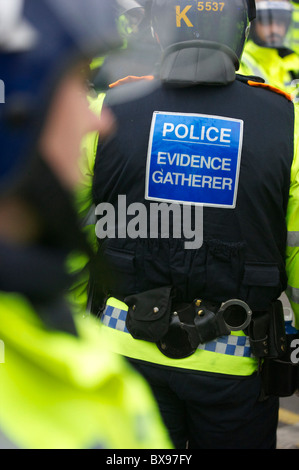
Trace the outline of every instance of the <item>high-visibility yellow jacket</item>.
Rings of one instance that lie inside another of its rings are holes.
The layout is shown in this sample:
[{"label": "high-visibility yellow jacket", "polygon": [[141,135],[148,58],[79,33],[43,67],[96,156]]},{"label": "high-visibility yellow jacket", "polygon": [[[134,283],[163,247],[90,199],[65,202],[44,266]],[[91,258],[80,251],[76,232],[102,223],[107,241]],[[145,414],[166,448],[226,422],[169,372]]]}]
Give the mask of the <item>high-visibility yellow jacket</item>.
[{"label": "high-visibility yellow jacket", "polygon": [[290,53],[281,57],[278,50],[274,48],[265,47],[261,47],[251,40],[246,43],[241,59],[241,64],[238,73],[246,75],[253,75],[258,76],[264,79],[266,83],[283,90],[291,94],[295,94],[296,90],[296,83],[292,81],[299,75],[299,58],[297,54],[293,52]]},{"label": "high-visibility yellow jacket", "polygon": [[[76,192],[76,205],[82,228],[92,248],[97,251],[97,239],[95,231],[95,210],[92,199],[92,183],[94,171],[94,166],[99,136],[97,132],[91,132],[85,136],[82,142],[81,148],[80,169],[82,177]],[[69,293],[69,300],[72,304],[73,308],[81,312],[87,309],[88,297],[87,291],[88,287],[89,275],[84,269],[88,262],[87,257],[76,252],[70,255],[67,261],[68,272],[77,274],[75,283]],[[90,104],[90,108],[96,115],[100,116],[103,103],[106,94],[101,92],[98,96],[89,98]]]},{"label": "high-visibility yellow jacket", "polygon": [[295,318],[295,325],[298,331],[299,329],[299,119],[298,102],[295,105],[295,121],[294,144],[294,160],[291,170],[289,199],[286,219],[287,223],[288,235],[286,253],[286,269],[288,277],[288,284],[287,293]]},{"label": "high-visibility yellow jacket", "polygon": [[[252,74],[264,78],[265,82],[277,87],[291,94],[292,98],[296,98],[296,83],[292,83],[292,71],[298,74],[299,68],[299,58],[297,54],[293,53],[281,58],[276,49],[260,47],[252,41],[248,41],[242,56],[241,65],[238,73],[248,75]],[[295,104],[294,156],[292,168],[291,177],[290,195],[287,214],[288,239],[286,253],[286,266],[288,278],[288,285],[287,294],[294,312],[296,328],[299,329],[299,282],[298,278],[299,268],[298,252],[299,242],[298,232],[299,228],[298,215],[299,192],[298,183],[299,179],[298,172],[299,167],[298,154],[298,104]],[[299,9],[297,5],[298,13],[299,16]]]},{"label": "high-visibility yellow jacket", "polygon": [[298,3],[292,2],[291,2],[293,7],[293,11],[291,29],[290,27],[288,38],[290,42],[290,44],[293,50],[298,54],[299,54],[299,7]]},{"label": "high-visibility yellow jacket", "polygon": [[111,449],[168,448],[172,447],[151,393],[141,377],[135,373],[123,359],[112,354],[108,348],[99,323],[90,317],[75,316],[78,335],[74,336],[62,332],[47,329],[33,309],[30,303],[21,295],[0,292],[0,449],[2,444],[1,433],[13,448],[34,449],[77,449],[100,448]]}]

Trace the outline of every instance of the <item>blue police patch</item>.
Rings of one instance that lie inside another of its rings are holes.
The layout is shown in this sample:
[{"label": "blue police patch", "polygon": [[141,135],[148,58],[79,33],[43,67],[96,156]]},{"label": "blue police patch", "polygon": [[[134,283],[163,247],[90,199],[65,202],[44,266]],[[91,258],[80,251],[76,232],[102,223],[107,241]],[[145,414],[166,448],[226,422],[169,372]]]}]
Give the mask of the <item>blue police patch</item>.
[{"label": "blue police patch", "polygon": [[152,200],[228,208],[234,208],[236,203],[243,136],[243,120],[210,115],[173,113],[156,111],[153,115],[148,149],[146,179],[145,199]]}]

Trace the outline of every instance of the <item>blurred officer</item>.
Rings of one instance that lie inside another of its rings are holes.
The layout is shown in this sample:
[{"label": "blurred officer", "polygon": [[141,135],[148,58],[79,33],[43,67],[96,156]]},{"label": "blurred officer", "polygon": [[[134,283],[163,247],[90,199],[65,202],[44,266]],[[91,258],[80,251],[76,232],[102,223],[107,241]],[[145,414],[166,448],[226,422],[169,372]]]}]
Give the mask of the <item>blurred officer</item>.
[{"label": "blurred officer", "polygon": [[256,18],[252,24],[249,39],[245,46],[241,61],[239,72],[246,75],[253,75],[261,77],[267,83],[280,88],[289,93],[295,93],[296,86],[291,82],[299,76],[299,59],[297,55],[290,47],[288,32],[292,21],[293,6],[289,0],[276,1],[278,0],[256,0],[256,6],[257,11]]},{"label": "blurred officer", "polygon": [[[118,7],[118,21],[120,33],[124,43],[123,47],[112,51],[105,57],[94,59],[91,66],[92,70],[92,75],[91,79],[92,91],[89,98],[90,108],[96,115],[100,116],[106,90],[113,87],[145,77],[151,79],[150,73],[152,73],[161,54],[161,49],[151,33],[150,12],[151,0],[117,0]],[[82,141],[80,164],[81,178],[76,193],[76,203],[78,215],[84,232],[88,238],[91,247],[97,251],[97,239],[95,231],[96,219],[92,196],[92,184],[99,133],[95,131],[87,134]],[[80,273],[70,291],[69,299],[74,304],[74,308],[82,308],[90,310],[91,306],[88,301],[88,285],[89,279],[88,272],[84,268],[88,258],[75,253],[68,259],[68,265],[71,272]],[[101,68],[96,72],[97,67],[100,62]],[[89,288],[94,289],[94,284]]]},{"label": "blurred officer", "polygon": [[298,54],[299,52],[299,4],[298,0],[292,0],[291,3],[293,7],[292,20],[292,21],[289,34],[289,40],[291,48]]},{"label": "blurred officer", "polygon": [[146,75],[152,72],[161,55],[161,51],[151,33],[150,22],[150,10],[151,0],[118,0],[120,17],[119,18],[119,27],[120,33],[124,39],[124,45],[121,49],[110,54],[105,60],[103,66],[100,70],[99,74],[95,77],[94,82],[96,90],[109,76],[109,86],[113,82],[128,76],[139,76]]},{"label": "blurred officer", "polygon": [[103,110],[101,120],[89,110],[86,98],[86,65],[95,52],[105,53],[119,43],[115,19],[115,5],[113,1],[82,0],[23,0],[0,3],[0,62],[1,78],[5,87],[5,102],[0,105],[0,325],[0,448],[169,448],[171,445],[148,386],[123,360],[109,352],[98,324],[72,313],[65,299],[66,292],[72,281],[66,273],[65,261],[69,251],[76,250],[89,254],[90,248],[78,227],[71,194],[78,181],[78,161],[81,139],[89,131],[99,131],[103,139],[113,129],[114,120],[109,110]]},{"label": "blurred officer", "polygon": [[[111,264],[113,282],[107,281],[105,286],[106,302],[93,310],[105,325],[105,335],[117,352],[129,358],[151,384],[174,443],[179,448],[213,448],[273,448],[276,444],[279,390],[269,389],[270,369],[265,380],[263,364],[282,355],[286,343],[282,306],[278,298],[289,282],[292,299],[296,303],[298,260],[298,197],[297,110],[287,94],[268,85],[236,74],[251,21],[255,15],[255,1],[238,0],[194,3],[187,0],[154,0],[152,6],[152,29],[163,50],[159,73],[154,80],[118,86],[109,91],[106,99],[117,117],[118,131],[109,141],[99,142],[94,171],[93,196],[96,209],[99,250]],[[287,231],[286,216],[291,236],[287,262],[285,256]],[[298,327],[299,322],[298,305],[293,303]]]}]

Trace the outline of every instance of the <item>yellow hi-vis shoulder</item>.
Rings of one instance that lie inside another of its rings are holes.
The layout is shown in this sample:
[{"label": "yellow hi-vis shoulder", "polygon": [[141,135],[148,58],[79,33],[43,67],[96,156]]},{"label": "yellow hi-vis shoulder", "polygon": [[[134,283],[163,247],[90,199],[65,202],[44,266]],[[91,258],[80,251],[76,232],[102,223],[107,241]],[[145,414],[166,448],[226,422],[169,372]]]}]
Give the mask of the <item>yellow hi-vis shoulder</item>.
[{"label": "yellow hi-vis shoulder", "polygon": [[299,59],[298,55],[291,51],[283,57],[280,56],[278,50],[274,48],[264,47],[259,46],[251,40],[248,40],[246,44],[242,55],[241,62],[238,73],[246,76],[251,75],[263,78],[266,84],[272,85],[274,87],[289,93],[292,97],[294,99],[297,93],[296,86],[296,80],[293,81],[293,77],[298,75],[299,69]]},{"label": "yellow hi-vis shoulder", "polygon": [[[92,184],[94,172],[94,166],[99,138],[99,133],[95,131],[86,135],[83,139],[81,145],[81,152],[79,164],[81,175],[81,179],[76,191],[75,198],[76,209],[82,229],[92,249],[96,252],[98,245],[95,229],[96,220],[95,217],[95,208],[93,204],[92,191]],[[74,310],[80,312],[84,311],[87,307],[88,300],[87,296],[89,275],[85,268],[88,263],[88,257],[84,254],[75,252],[68,257],[67,264],[67,268],[68,272],[77,275],[76,280],[71,288],[69,292],[69,300],[72,304]],[[90,109],[96,116],[100,116],[105,97],[105,93],[101,93],[95,97],[89,97],[89,105]]]},{"label": "yellow hi-vis shoulder", "polygon": [[154,343],[134,339],[126,329],[125,319],[128,308],[126,304],[112,297],[107,300],[106,309],[102,318],[105,330],[105,335],[110,348],[115,352],[130,358],[170,367],[175,367],[181,369],[200,371],[238,376],[247,376],[252,374],[257,370],[258,362],[256,358],[252,357],[247,337],[241,332],[235,332],[227,337],[223,337],[206,345],[201,345],[193,355],[183,359],[172,359],[167,357],[162,354]]},{"label": "yellow hi-vis shoulder", "polygon": [[288,286],[286,291],[292,308],[294,313],[295,322],[295,326],[299,331],[299,108],[297,102],[294,106],[295,110],[295,121],[294,144],[294,157],[291,172],[289,198],[286,217],[288,234],[287,238],[286,259],[286,268],[288,279]]},{"label": "yellow hi-vis shoulder", "polygon": [[140,376],[136,374],[122,358],[109,352],[99,322],[91,317],[76,317],[78,336],[73,336],[60,332],[46,329],[36,315],[29,303],[20,296],[0,293],[0,338],[4,352],[0,365],[0,431],[16,448],[33,449],[76,449],[99,448],[111,449],[172,448],[171,444],[148,386]]}]

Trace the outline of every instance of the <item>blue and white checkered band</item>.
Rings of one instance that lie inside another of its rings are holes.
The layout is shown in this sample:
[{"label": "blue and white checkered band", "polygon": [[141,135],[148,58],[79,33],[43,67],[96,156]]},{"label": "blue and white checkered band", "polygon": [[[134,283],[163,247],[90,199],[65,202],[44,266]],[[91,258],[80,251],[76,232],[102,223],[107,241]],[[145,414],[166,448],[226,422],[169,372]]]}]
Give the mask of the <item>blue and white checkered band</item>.
[{"label": "blue and white checkered band", "polygon": [[127,311],[114,307],[107,305],[101,318],[102,323],[107,326],[111,328],[113,328],[123,332],[129,333],[128,329],[126,327],[126,323]]},{"label": "blue and white checkered band", "polygon": [[249,339],[247,336],[240,336],[228,335],[220,337],[213,341],[198,346],[198,349],[201,349],[213,352],[230,355],[244,357],[253,357],[250,346]]},{"label": "blue and white checkered band", "polygon": [[[198,346],[198,349],[229,355],[241,357],[253,357],[250,346],[248,336],[243,336],[228,335],[220,337],[215,340]],[[102,323],[106,326],[129,334],[129,332],[126,326],[126,321],[127,311],[107,305],[101,318]]]}]

